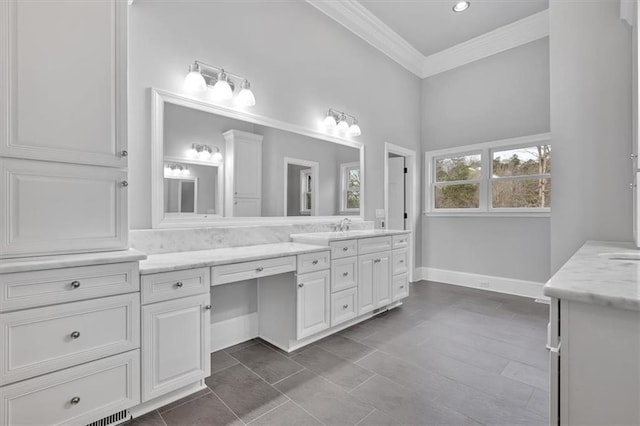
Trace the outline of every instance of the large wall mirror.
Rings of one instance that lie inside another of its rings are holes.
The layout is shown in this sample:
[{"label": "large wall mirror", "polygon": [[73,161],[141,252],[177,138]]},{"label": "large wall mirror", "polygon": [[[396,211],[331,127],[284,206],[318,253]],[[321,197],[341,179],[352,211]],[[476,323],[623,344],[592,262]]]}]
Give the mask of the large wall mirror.
[{"label": "large wall mirror", "polygon": [[363,219],[364,171],[364,147],[361,142],[330,136],[319,132],[160,90],[152,89],[152,182],[153,228],[224,225],[233,222],[264,222],[324,219],[330,217],[347,216],[357,219]]}]

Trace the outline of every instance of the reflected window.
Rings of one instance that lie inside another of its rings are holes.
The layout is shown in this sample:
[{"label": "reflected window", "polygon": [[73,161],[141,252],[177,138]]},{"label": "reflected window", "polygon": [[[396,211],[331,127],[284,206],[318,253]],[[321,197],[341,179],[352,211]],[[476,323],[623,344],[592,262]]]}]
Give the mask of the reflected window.
[{"label": "reflected window", "polygon": [[346,163],[341,165],[341,212],[346,213],[359,213],[360,208],[361,180],[360,165],[358,161],[353,163]]}]

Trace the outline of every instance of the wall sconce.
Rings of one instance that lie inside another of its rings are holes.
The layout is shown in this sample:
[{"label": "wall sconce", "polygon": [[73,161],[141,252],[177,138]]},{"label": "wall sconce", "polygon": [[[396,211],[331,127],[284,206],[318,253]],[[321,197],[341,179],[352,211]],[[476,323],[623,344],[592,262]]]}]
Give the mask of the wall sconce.
[{"label": "wall sconce", "polygon": [[211,94],[214,100],[218,101],[232,99],[236,84],[230,77],[237,79],[240,83],[240,90],[235,101],[241,106],[254,106],[256,102],[255,97],[250,87],[250,82],[245,78],[235,74],[228,72],[221,68],[212,66],[198,61],[196,61],[189,66],[189,72],[185,78],[184,84],[187,91],[194,93],[201,93],[206,92],[209,86],[211,86]]},{"label": "wall sconce", "polygon": [[164,167],[164,177],[174,177],[189,176],[190,172],[187,166],[181,165],[171,164],[167,163]]},{"label": "wall sconce", "polygon": [[353,116],[329,107],[323,122],[326,129],[331,131],[335,129],[342,133],[346,133],[352,136],[361,136],[361,130],[358,124],[358,120]]},{"label": "wall sconce", "polygon": [[200,160],[209,160],[220,163],[223,159],[220,149],[216,146],[214,147],[215,151],[208,145],[196,144],[194,143],[189,150],[188,155],[192,158],[196,158]]}]

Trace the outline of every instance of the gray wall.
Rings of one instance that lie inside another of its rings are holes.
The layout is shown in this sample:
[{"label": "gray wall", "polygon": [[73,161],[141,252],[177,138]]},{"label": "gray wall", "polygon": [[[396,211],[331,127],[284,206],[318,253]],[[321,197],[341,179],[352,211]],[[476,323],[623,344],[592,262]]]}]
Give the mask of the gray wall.
[{"label": "gray wall", "polygon": [[588,239],[605,240],[632,240],[632,197],[628,186],[632,178],[632,164],[629,158],[632,148],[632,123],[631,30],[619,17],[619,2],[605,0],[575,3],[556,0],[550,2],[551,129],[553,136],[553,179],[551,233],[551,267],[554,272]]},{"label": "gray wall", "polygon": [[[550,128],[549,107],[549,39],[545,38],[423,80],[422,89],[422,136],[423,150],[434,150],[526,135],[548,132]],[[429,217],[423,219],[422,243],[423,247],[422,265],[434,268],[543,282],[548,279],[550,272],[549,256],[550,230],[550,218]],[[555,186],[557,177],[554,169],[553,181]],[[558,164],[554,153],[554,167]]]}]

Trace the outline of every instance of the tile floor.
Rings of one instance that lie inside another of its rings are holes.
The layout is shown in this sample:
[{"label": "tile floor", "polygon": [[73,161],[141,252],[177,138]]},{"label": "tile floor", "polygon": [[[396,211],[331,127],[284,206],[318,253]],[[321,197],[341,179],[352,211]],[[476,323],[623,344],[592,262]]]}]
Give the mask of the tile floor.
[{"label": "tile floor", "polygon": [[132,422],[135,426],[212,425],[489,425],[548,425],[548,367],[545,346],[548,306],[528,299],[430,282],[419,282],[412,285],[411,295],[401,307],[352,327],[291,354],[287,354],[257,339],[211,354],[212,376],[206,380],[207,389],[148,414]]}]

